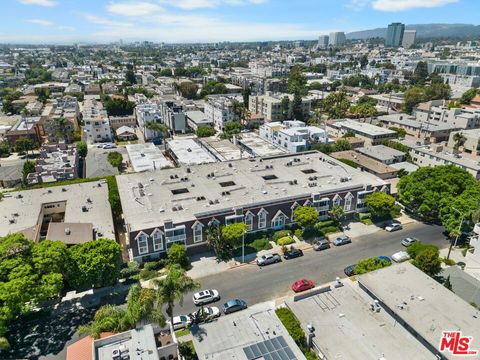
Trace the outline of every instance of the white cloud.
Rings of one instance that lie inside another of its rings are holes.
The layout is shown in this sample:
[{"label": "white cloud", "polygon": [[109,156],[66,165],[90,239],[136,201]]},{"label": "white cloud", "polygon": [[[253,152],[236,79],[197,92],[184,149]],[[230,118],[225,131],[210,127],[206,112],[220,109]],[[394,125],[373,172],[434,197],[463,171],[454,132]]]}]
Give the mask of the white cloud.
[{"label": "white cloud", "polygon": [[132,23],[115,21],[105,18],[90,14],[85,13],[81,15],[88,21],[94,24],[101,25],[103,26],[117,28],[115,27],[124,28],[129,28],[134,26],[134,24]]},{"label": "white cloud", "polygon": [[371,3],[371,0],[350,0],[350,2],[345,5],[348,8],[355,11],[358,11],[362,9]]},{"label": "white cloud", "polygon": [[49,27],[54,25],[54,23],[50,21],[41,19],[29,19],[24,21],[37,25]]},{"label": "white cloud", "polygon": [[178,0],[174,1],[163,1],[170,6],[174,6],[183,9],[191,10],[192,9],[210,8],[214,8],[218,7],[222,5],[241,6],[248,5],[260,5],[265,3],[269,0]]},{"label": "white cloud", "polygon": [[392,12],[403,11],[418,8],[431,8],[444,6],[452,3],[456,3],[460,0],[375,0],[372,4],[373,8],[380,11],[387,11]]},{"label": "white cloud", "polygon": [[45,7],[53,7],[57,5],[57,2],[53,0],[19,0],[19,2],[25,5],[37,5]]},{"label": "white cloud", "polygon": [[116,15],[127,16],[143,16],[150,15],[157,12],[163,10],[160,6],[154,3],[148,2],[129,2],[113,3],[113,2],[107,5],[107,11],[111,13]]}]

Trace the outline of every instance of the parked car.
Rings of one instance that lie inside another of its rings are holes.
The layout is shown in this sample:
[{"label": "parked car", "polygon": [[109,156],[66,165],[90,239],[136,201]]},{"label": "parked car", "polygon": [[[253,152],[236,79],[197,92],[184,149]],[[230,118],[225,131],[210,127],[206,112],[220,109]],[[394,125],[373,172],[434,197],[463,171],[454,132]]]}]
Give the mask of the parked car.
[{"label": "parked car", "polygon": [[387,256],[378,256],[377,259],[385,261],[389,263],[390,264],[392,263],[391,259]]},{"label": "parked car", "polygon": [[202,305],[217,301],[221,298],[220,297],[218,291],[213,289],[208,289],[210,290],[205,290],[198,292],[193,295],[193,301],[195,305]]},{"label": "parked car", "polygon": [[102,148],[105,149],[112,149],[117,148],[117,145],[115,144],[108,143],[110,144],[104,144]]},{"label": "parked car", "polygon": [[330,248],[330,244],[327,240],[323,238],[323,239],[314,240],[313,247],[315,251],[319,251]]},{"label": "parked car", "polygon": [[420,241],[419,240],[415,238],[408,237],[404,239],[401,242],[402,245],[406,247],[408,247],[415,243],[416,242]]},{"label": "parked car", "polygon": [[349,277],[355,275],[355,270],[356,264],[352,264],[354,265],[346,266],[348,267],[344,268],[344,273]]},{"label": "parked car", "polygon": [[406,251],[400,251],[395,253],[391,256],[391,257],[394,261],[398,263],[406,261],[410,259],[410,257]]},{"label": "parked car", "polygon": [[287,259],[292,259],[294,258],[303,256],[303,251],[299,249],[293,249],[285,252],[283,258],[289,260]]},{"label": "parked car", "polygon": [[242,310],[247,308],[247,304],[244,300],[238,299],[232,299],[225,303],[222,308],[224,313],[227,314]]},{"label": "parked car", "polygon": [[275,253],[270,253],[257,258],[258,259],[256,261],[257,265],[262,266],[269,265],[275,263],[281,262],[281,256]]},{"label": "parked car", "polygon": [[338,237],[333,241],[333,245],[337,246],[341,246],[346,244],[351,243],[351,238],[346,235],[342,235]]},{"label": "parked car", "polygon": [[291,285],[291,289],[296,293],[308,290],[314,288],[314,284],[312,280],[306,279],[300,279],[296,281]]},{"label": "parked car", "polygon": [[401,224],[397,222],[395,222],[385,227],[385,229],[386,231],[391,232],[395,231],[400,230],[403,228]]},{"label": "parked car", "polygon": [[[194,323],[199,323],[203,321],[209,321],[220,316],[220,311],[218,307],[213,306],[211,307],[203,307],[196,311],[190,314],[189,315]],[[203,309],[203,314],[201,313],[202,311]]]},{"label": "parked car", "polygon": [[173,323],[172,325],[174,330],[184,329],[185,328],[189,326],[193,323],[193,318],[189,315],[179,315],[181,316],[177,316],[173,317]]}]

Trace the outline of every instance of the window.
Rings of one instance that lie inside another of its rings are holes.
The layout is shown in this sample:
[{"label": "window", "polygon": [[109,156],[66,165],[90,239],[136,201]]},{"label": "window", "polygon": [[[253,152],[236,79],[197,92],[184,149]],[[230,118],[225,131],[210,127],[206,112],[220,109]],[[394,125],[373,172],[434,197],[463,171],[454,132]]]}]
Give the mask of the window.
[{"label": "window", "polygon": [[194,226],[193,231],[193,239],[194,243],[202,242],[203,238],[202,229],[202,225],[198,223]]},{"label": "window", "polygon": [[272,174],[271,174],[269,175],[262,176],[263,179],[267,181],[270,180],[274,180],[279,178],[276,175]]},{"label": "window", "polygon": [[231,181],[226,181],[228,182],[221,182],[219,183],[221,187],[227,187],[236,185],[235,182]]},{"label": "window", "polygon": [[336,196],[333,201],[333,205],[335,206],[339,206],[341,202],[341,198],[340,196]]},{"label": "window", "polygon": [[344,210],[347,211],[351,211],[352,207],[352,200],[353,196],[350,195],[345,198]]},{"label": "window", "polygon": [[261,229],[265,228],[267,225],[267,212],[263,210],[259,212],[258,217],[258,228]]},{"label": "window", "polygon": [[283,214],[280,214],[272,220],[272,225],[271,223],[272,228],[281,228],[283,227],[285,222],[285,218]]},{"label": "window", "polygon": [[190,191],[186,188],[181,188],[179,189],[172,189],[171,191],[173,195],[184,194],[184,193],[188,193]]},{"label": "window", "polygon": [[250,213],[248,213],[245,217],[245,223],[247,226],[248,231],[253,231],[253,221],[254,215]]},{"label": "window", "polygon": [[298,203],[294,203],[296,204],[292,205],[291,210],[291,222],[294,222],[295,209],[300,206]]},{"label": "window", "polygon": [[162,251],[163,249],[163,243],[162,234],[158,231],[156,231],[153,235],[153,245],[154,251]]},{"label": "window", "polygon": [[143,254],[148,253],[148,236],[144,234],[143,234],[139,236],[137,242],[138,240],[138,251],[140,255]]}]

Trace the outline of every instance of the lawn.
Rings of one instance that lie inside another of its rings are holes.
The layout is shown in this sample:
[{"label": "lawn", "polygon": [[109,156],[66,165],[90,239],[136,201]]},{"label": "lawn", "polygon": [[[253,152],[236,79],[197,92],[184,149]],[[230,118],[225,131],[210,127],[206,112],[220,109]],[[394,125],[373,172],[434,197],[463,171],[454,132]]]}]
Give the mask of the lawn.
[{"label": "lawn", "polygon": [[190,334],[190,330],[186,328],[184,329],[183,329],[175,331],[175,334],[177,338]]}]

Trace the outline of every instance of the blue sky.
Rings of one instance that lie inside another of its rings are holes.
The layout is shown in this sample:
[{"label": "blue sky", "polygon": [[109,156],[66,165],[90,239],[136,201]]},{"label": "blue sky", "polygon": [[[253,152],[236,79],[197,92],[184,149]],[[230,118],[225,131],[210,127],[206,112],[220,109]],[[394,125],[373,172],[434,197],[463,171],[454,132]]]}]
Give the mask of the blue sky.
[{"label": "blue sky", "polygon": [[478,24],[480,0],[134,0],[1,0],[2,20],[0,24],[0,42],[44,43],[99,42],[142,40],[173,42],[196,42],[274,40],[289,39],[313,39],[324,33],[336,30],[347,32],[386,26],[389,22],[398,21],[408,24],[429,23],[465,23]]}]

